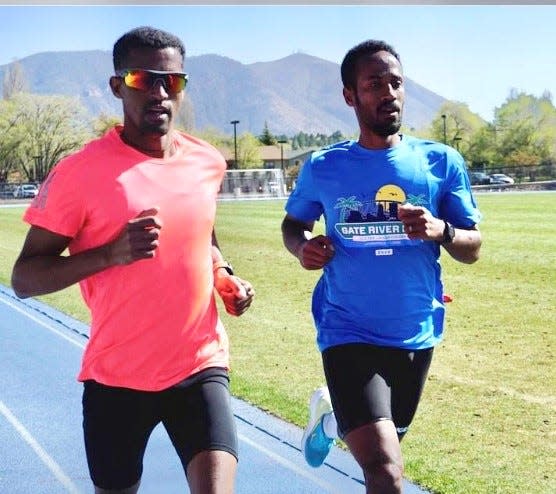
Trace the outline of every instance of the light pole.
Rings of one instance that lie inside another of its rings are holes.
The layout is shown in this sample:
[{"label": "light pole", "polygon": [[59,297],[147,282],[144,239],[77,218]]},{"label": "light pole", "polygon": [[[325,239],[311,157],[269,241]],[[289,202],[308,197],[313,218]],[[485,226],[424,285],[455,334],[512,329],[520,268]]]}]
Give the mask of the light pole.
[{"label": "light pole", "polygon": [[441,116],[443,120],[443,141],[445,145],[447,142],[446,125],[446,114],[442,114]]},{"label": "light pole", "polygon": [[239,120],[232,120],[230,123],[233,125],[234,129],[234,168],[238,169],[237,160],[237,140],[236,127],[239,122]]},{"label": "light pole", "polygon": [[459,153],[460,149],[459,144],[462,139],[461,137],[454,137],[454,140],[453,138],[456,148],[456,149]]}]

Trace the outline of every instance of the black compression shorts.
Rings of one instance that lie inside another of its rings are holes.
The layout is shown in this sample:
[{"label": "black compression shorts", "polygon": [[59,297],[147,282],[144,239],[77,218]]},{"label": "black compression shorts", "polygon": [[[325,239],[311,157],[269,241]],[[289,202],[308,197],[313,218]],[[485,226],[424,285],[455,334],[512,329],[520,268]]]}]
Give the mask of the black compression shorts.
[{"label": "black compression shorts", "polygon": [[91,478],[95,486],[106,489],[121,489],[129,487],[138,482],[142,474],[144,454],[149,436],[157,424],[162,422],[179,456],[185,472],[189,462],[197,453],[207,450],[220,450],[229,452],[237,458],[237,435],[230,401],[228,372],[224,369],[211,367],[166,390],[155,392],[149,392],[106,386],[93,381],[85,381],[83,396],[83,423],[86,453]]},{"label": "black compression shorts", "polygon": [[421,350],[408,350],[363,344],[348,344],[331,347],[325,350],[322,355],[324,370],[338,427],[339,436],[343,438],[349,432],[365,424],[386,419],[393,420],[400,436],[406,432],[415,414],[421,395],[432,358],[433,348]]}]

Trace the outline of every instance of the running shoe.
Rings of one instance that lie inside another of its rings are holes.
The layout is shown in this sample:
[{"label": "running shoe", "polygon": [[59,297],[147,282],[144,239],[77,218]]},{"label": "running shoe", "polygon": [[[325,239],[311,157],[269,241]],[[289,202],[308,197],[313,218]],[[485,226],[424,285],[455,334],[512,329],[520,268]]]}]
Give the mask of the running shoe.
[{"label": "running shoe", "polygon": [[311,397],[309,409],[310,414],[308,424],[304,431],[301,444],[301,449],[306,461],[310,466],[315,468],[321,466],[326,458],[335,440],[327,436],[324,431],[323,426],[323,419],[325,415],[332,412],[332,407],[329,393],[327,387],[322,387],[315,390]]}]

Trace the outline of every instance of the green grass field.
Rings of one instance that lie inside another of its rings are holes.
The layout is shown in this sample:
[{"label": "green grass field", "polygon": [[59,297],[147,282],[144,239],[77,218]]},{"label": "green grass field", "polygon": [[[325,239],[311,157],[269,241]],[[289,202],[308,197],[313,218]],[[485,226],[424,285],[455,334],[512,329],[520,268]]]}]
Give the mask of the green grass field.
[{"label": "green grass field", "polygon": [[[555,330],[556,272],[556,193],[494,193],[476,195],[484,218],[482,225],[483,245],[481,261],[471,266],[459,264],[443,255],[445,289],[455,298],[448,307],[446,339],[437,349],[423,398],[411,430],[403,444],[407,477],[434,493],[451,494],[545,494],[556,492],[555,424],[556,420]],[[283,211],[283,201],[220,202],[217,223],[217,232],[222,249],[239,275],[251,281],[258,293],[250,311],[240,318],[222,317],[230,333],[232,348],[232,388],[235,395],[302,427],[307,419],[307,403],[312,390],[324,381],[310,313],[310,295],[319,273],[304,271],[282,245],[280,227]],[[0,209],[0,282],[8,286],[11,267],[21,246],[26,227],[21,221],[22,209]],[[82,304],[76,286],[40,299],[87,323],[89,315]]]}]

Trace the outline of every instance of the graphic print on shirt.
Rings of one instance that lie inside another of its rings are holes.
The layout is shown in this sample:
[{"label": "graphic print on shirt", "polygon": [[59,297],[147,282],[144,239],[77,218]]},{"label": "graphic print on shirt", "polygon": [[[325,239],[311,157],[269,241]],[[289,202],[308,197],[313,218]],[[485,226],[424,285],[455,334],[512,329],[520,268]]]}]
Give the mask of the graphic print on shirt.
[{"label": "graphic print on shirt", "polygon": [[415,206],[429,206],[424,195],[406,194],[402,188],[393,184],[385,184],[379,188],[371,200],[358,199],[355,195],[348,197],[338,197],[334,208],[339,210],[338,222],[334,226],[336,232],[346,245],[358,247],[370,247],[404,245],[409,245],[421,242],[408,239],[404,231],[403,223],[398,220],[397,214],[399,206],[405,203],[409,203]]}]

